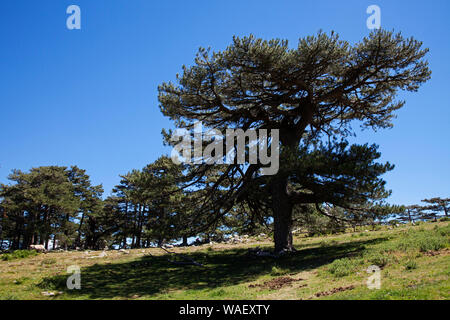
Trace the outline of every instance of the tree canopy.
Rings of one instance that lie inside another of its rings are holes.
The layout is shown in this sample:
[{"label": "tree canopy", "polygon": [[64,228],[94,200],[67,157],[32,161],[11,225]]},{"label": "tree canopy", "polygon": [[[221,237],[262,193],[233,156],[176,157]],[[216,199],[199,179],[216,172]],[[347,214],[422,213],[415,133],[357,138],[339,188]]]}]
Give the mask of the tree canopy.
[{"label": "tree canopy", "polygon": [[[257,211],[270,210],[275,224],[275,251],[291,250],[292,213],[294,206],[311,203],[317,206],[325,202],[352,210],[369,201],[380,200],[388,194],[383,190],[384,182],[378,177],[393,168],[388,164],[379,164],[374,161],[379,157],[375,146],[348,146],[344,139],[351,134],[355,134],[354,126],[357,122],[364,128],[380,129],[392,127],[394,112],[403,106],[405,101],[395,100],[399,90],[416,91],[431,75],[425,56],[428,50],[422,48],[422,43],[412,38],[406,39],[399,33],[378,30],[354,45],[342,40],[333,32],[329,35],[322,32],[300,39],[297,48],[289,48],[287,40],[264,40],[253,37],[234,37],[231,45],[223,51],[215,52],[201,48],[192,67],[183,66],[183,73],[177,77],[177,83],[166,82],[159,86],[159,100],[162,113],[172,119],[178,128],[191,129],[196,121],[201,121],[207,127],[223,131],[227,128],[254,129],[278,129],[280,144],[280,168],[277,174],[268,178],[259,176],[260,164],[243,165],[237,164],[228,166],[208,194],[211,199],[199,211],[214,212],[218,217],[229,211],[237,202],[245,201]],[[267,206],[260,206],[257,202],[263,186],[266,190]],[[207,175],[209,164],[198,170],[199,175]],[[165,132],[167,139],[171,132]]]}]

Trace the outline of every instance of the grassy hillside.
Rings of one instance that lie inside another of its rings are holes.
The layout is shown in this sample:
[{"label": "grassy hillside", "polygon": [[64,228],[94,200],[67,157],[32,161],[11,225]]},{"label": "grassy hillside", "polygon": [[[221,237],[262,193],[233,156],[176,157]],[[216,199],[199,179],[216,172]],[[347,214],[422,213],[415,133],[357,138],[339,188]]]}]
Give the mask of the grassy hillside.
[{"label": "grassy hillside", "polygon": [[[391,230],[366,231],[339,235],[311,238],[295,238],[295,245],[299,252],[279,258],[256,257],[249,254],[248,249],[252,247],[271,248],[272,244],[269,239],[252,241],[242,244],[220,244],[172,249],[202,263],[205,267],[175,265],[167,261],[168,255],[159,249],[142,249],[130,250],[126,253],[117,251],[107,251],[107,256],[101,257],[101,252],[58,252],[36,255],[0,256],[0,299],[449,299],[450,287],[450,222],[423,223],[417,226],[404,226]],[[66,289],[67,269],[71,265],[80,265],[82,290],[70,290]],[[378,265],[381,269],[381,288],[369,290],[366,284],[369,275],[366,271],[370,265]]]}]

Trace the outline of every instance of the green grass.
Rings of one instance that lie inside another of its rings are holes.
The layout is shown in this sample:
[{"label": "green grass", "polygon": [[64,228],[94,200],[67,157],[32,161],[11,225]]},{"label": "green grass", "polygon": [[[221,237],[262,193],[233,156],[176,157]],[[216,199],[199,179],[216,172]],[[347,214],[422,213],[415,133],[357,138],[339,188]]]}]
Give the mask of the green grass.
[{"label": "green grass", "polygon": [[36,251],[32,250],[16,250],[11,253],[6,253],[1,255],[1,260],[5,261],[9,261],[18,259],[22,259],[27,258],[31,256],[36,256],[38,253]]},{"label": "green grass", "polygon": [[[450,259],[449,250],[450,224],[446,222],[423,224],[419,226],[405,226],[391,230],[384,228],[380,230],[310,238],[295,238],[296,252],[280,258],[262,257],[253,257],[248,254],[248,248],[257,246],[269,250],[273,244],[256,240],[250,243],[235,245],[222,245],[181,248],[173,250],[202,263],[204,267],[175,265],[168,262],[166,254],[160,249],[131,250],[130,254],[123,254],[116,251],[108,251],[108,257],[96,258],[99,253],[69,252],[43,254],[0,262],[0,299],[301,299],[449,299],[450,285]],[[70,290],[66,289],[67,269],[71,265],[79,265],[81,269],[81,290]],[[366,270],[371,264],[381,267],[381,289],[367,289],[366,282],[369,276]],[[275,289],[265,285],[268,281],[287,276],[296,280],[280,288]],[[55,292],[55,296],[44,296],[43,291]],[[346,290],[334,290],[338,288],[351,288]]]},{"label": "green grass", "polygon": [[404,266],[406,270],[410,270],[417,269],[417,262],[414,260],[408,260],[404,265]]},{"label": "green grass", "polygon": [[345,258],[341,258],[343,259],[338,259],[329,264],[327,271],[334,276],[338,278],[343,277],[350,275],[355,272],[355,271],[359,264],[357,260],[355,259]]}]

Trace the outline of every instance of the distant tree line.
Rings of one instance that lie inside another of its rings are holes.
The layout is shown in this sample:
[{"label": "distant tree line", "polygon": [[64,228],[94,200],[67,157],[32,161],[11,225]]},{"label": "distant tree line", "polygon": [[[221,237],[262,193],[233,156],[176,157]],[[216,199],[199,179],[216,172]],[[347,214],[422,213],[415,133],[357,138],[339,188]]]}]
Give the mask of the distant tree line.
[{"label": "distant tree line", "polygon": [[[111,196],[103,199],[103,187],[91,185],[90,177],[84,171],[75,166],[69,168],[65,167],[52,166],[33,168],[27,173],[16,169],[9,176],[10,184],[0,184],[0,247],[14,250],[28,247],[33,244],[43,244],[46,249],[53,248],[73,249],[77,248],[92,249],[100,249],[106,246],[137,248],[156,246],[179,240],[182,245],[187,245],[190,237],[197,237],[206,242],[223,240],[226,234],[251,231],[255,232],[258,228],[254,222],[245,220],[247,214],[236,209],[207,227],[194,219],[195,206],[200,202],[205,190],[179,189],[178,184],[185,182],[189,175],[186,167],[174,164],[170,158],[164,156],[141,170],[134,170],[122,176],[119,184],[114,188]],[[197,186],[202,182],[196,181]]]},{"label": "distant tree line", "polygon": [[430,220],[437,221],[438,217],[445,215],[447,219],[450,209],[450,198],[446,198],[434,197],[436,198],[425,199],[421,201],[426,204],[422,205],[410,205],[405,207],[403,212],[398,218],[399,220],[404,222],[413,223],[416,221],[421,221]]},{"label": "distant tree line", "polygon": [[[122,176],[119,184],[114,188],[112,196],[102,199],[103,189],[101,185],[92,185],[89,177],[85,171],[75,166],[69,167],[52,166],[33,168],[27,173],[16,169],[8,176],[12,184],[0,184],[0,244],[2,248],[16,249],[27,248],[32,244],[42,244],[47,249],[58,247],[65,249],[81,248],[86,249],[100,249],[106,246],[121,248],[138,248],[161,245],[177,241],[182,245],[187,245],[190,237],[198,237],[204,242],[224,240],[226,236],[236,233],[254,235],[261,233],[271,234],[273,230],[273,221],[270,217],[257,214],[249,207],[237,205],[220,219],[210,224],[206,218],[199,219],[197,210],[204,198],[204,193],[208,191],[208,185],[214,182],[220,175],[210,177],[210,181],[190,181],[193,176],[189,167],[174,164],[170,158],[164,156],[141,170],[134,170]],[[323,204],[317,207],[312,205],[295,207],[293,224],[296,232],[312,235],[343,232],[350,227],[375,225],[387,221],[391,216],[407,222],[435,219],[442,214],[448,215],[450,199],[433,198],[424,200],[429,206],[391,206],[386,204],[360,208],[360,211],[348,210],[339,207]],[[193,189],[182,189],[178,185],[188,181],[192,183]]]}]

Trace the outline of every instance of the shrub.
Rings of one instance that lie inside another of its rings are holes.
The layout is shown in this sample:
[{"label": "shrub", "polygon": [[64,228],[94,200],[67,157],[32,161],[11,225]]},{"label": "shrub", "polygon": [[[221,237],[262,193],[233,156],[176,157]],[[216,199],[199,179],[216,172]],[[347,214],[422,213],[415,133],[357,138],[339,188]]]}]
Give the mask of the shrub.
[{"label": "shrub", "polygon": [[214,290],[210,293],[210,297],[225,297],[227,295],[227,291],[222,288]]},{"label": "shrub", "polygon": [[28,277],[21,277],[19,278],[15,280],[14,279],[14,284],[19,285],[23,284],[24,283],[29,280],[31,279]]},{"label": "shrub", "polygon": [[398,249],[402,251],[406,251],[411,248],[414,248],[414,244],[412,242],[405,239],[404,239],[398,243],[396,247],[396,249]]},{"label": "shrub", "polygon": [[320,247],[328,247],[329,245],[329,241],[327,240],[322,240],[319,244]]},{"label": "shrub", "polygon": [[270,273],[272,277],[273,276],[279,276],[287,274],[289,271],[276,266],[273,266]]},{"label": "shrub", "polygon": [[438,230],[438,234],[440,234],[442,236],[446,237],[450,236],[450,224],[442,228],[436,229]]},{"label": "shrub", "polygon": [[36,285],[38,288],[48,290],[61,290],[65,288],[66,288],[67,280],[66,276],[55,276],[57,277],[49,278],[45,278],[41,280],[41,282]]},{"label": "shrub", "polygon": [[417,262],[414,260],[408,260],[405,264],[404,266],[406,270],[412,270],[417,268]]},{"label": "shrub", "polygon": [[333,261],[328,267],[328,272],[335,276],[336,277],[342,277],[347,276],[354,272],[355,267],[357,263],[356,264],[357,261],[353,259],[345,258],[341,258],[343,259],[338,259]]},{"label": "shrub", "polygon": [[396,243],[395,248],[396,249],[404,251],[411,250],[418,250],[422,252],[432,251],[436,251],[446,247],[449,243],[450,226],[446,226],[440,228],[436,226],[433,230],[424,230],[423,228],[415,229],[416,230],[411,229],[402,235],[402,238]]},{"label": "shrub", "polygon": [[368,262],[373,265],[375,265],[381,268],[382,268],[387,265],[390,261],[390,259],[388,255],[377,252],[378,253],[374,253],[367,258]]},{"label": "shrub", "polygon": [[32,256],[36,256],[38,253],[36,251],[32,250],[16,250],[11,253],[6,253],[0,256],[3,261],[9,261],[17,259],[21,259],[26,258]]},{"label": "shrub", "polygon": [[423,237],[418,239],[418,246],[420,250],[420,251],[424,252],[431,251],[436,251],[446,247],[447,242],[445,238],[439,237],[435,237],[437,236],[433,237]]}]

